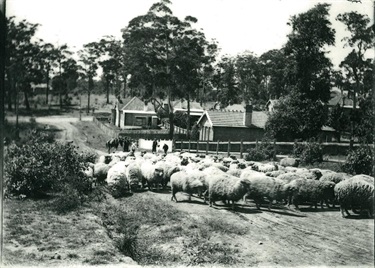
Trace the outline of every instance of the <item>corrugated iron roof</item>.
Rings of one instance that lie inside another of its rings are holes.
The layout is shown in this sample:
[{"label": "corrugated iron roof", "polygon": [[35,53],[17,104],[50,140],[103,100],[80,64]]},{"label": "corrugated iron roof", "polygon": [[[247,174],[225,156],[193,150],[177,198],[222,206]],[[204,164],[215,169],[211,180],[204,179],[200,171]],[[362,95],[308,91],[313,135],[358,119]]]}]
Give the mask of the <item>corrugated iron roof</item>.
[{"label": "corrugated iron roof", "polygon": [[[244,117],[245,113],[240,111],[214,110],[209,111],[205,111],[214,126],[227,127],[246,127],[244,124]],[[268,119],[268,115],[264,112],[254,111],[252,113],[252,123],[251,127],[264,128],[266,123]]]},{"label": "corrugated iron roof", "polygon": [[133,97],[132,99],[128,100],[124,106],[123,106],[122,110],[126,110],[141,111],[154,112],[154,107],[151,102],[148,103],[146,107],[145,108],[145,103],[140,99],[137,97]]}]

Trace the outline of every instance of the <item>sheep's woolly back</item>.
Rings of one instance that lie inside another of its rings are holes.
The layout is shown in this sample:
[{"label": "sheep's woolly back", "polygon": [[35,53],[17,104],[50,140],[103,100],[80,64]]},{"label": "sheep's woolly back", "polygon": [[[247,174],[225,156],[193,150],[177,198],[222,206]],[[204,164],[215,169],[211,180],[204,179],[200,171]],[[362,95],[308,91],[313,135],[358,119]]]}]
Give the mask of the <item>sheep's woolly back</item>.
[{"label": "sheep's woolly back", "polygon": [[209,185],[208,189],[209,195],[211,201],[218,200],[223,200],[221,199],[236,201],[240,200],[245,195],[247,191],[250,183],[246,180],[235,177],[227,174],[217,176],[213,177],[209,180]]},{"label": "sheep's woolly back", "polygon": [[140,167],[137,162],[134,161],[127,166],[126,171],[126,176],[130,185],[139,185],[139,184],[141,181],[141,172]]},{"label": "sheep's woolly back", "polygon": [[127,181],[126,176],[126,168],[125,163],[124,161],[120,161],[115,164],[108,170],[107,179],[107,183],[110,184],[116,183],[118,181],[122,180]]},{"label": "sheep's woolly back", "polygon": [[229,174],[236,177],[240,177],[243,171],[242,169],[232,169],[230,168],[227,172],[227,174]]},{"label": "sheep's woolly back", "polygon": [[104,155],[101,155],[98,159],[97,163],[109,164],[107,163],[111,162],[112,158],[112,156],[108,154]]},{"label": "sheep's woolly back", "polygon": [[256,171],[249,168],[247,168],[243,170],[240,176],[241,179],[250,179],[251,177],[255,177],[259,176],[266,177],[266,174],[261,172]]},{"label": "sheep's woolly back", "polygon": [[318,180],[313,180],[302,178],[300,179],[294,180],[289,183],[285,185],[284,189],[294,196],[298,196],[305,200],[315,201],[319,201],[325,199],[334,198],[334,182],[322,182]]},{"label": "sheep's woolly back", "polygon": [[276,177],[279,179],[288,183],[289,182],[302,178],[301,175],[293,172],[289,172],[282,174]]},{"label": "sheep's woolly back", "polygon": [[298,167],[299,163],[299,161],[297,159],[293,158],[286,157],[286,158],[281,159],[280,164],[281,166],[288,167]]},{"label": "sheep's woolly back", "polygon": [[285,182],[276,178],[269,177],[260,175],[254,175],[248,178],[248,179],[250,183],[249,191],[248,192],[248,197],[253,198],[259,198],[266,197],[270,200],[280,200],[284,198],[285,198],[285,192],[282,187],[285,183]]},{"label": "sheep's woolly back", "polygon": [[104,181],[106,179],[108,172],[110,168],[107,164],[101,163],[97,163],[94,165],[93,172],[93,176],[99,180],[103,180]]},{"label": "sheep's woolly back", "polygon": [[142,177],[146,179],[148,182],[149,183],[162,183],[163,179],[164,172],[163,169],[157,167],[149,160],[147,160],[143,162],[141,166],[141,171]]},{"label": "sheep's woolly back", "polygon": [[351,176],[345,173],[341,173],[331,172],[332,173],[327,173],[320,178],[319,180],[322,181],[330,181],[335,183],[336,184],[346,179],[349,179],[350,177]]},{"label": "sheep's woolly back", "polygon": [[286,171],[284,170],[275,170],[277,171],[266,172],[266,176],[272,177],[276,177],[275,178],[282,174],[286,173]]},{"label": "sheep's woolly back", "polygon": [[191,174],[189,174],[183,171],[181,171],[173,174],[170,179],[172,194],[174,194],[181,191],[191,194],[196,192],[199,188],[203,189],[204,186],[201,180],[200,180]]},{"label": "sheep's woolly back", "polygon": [[254,165],[255,168],[254,169],[260,172],[264,172],[264,173],[272,171],[274,171],[278,170],[278,166],[276,164],[272,163],[268,163],[264,164],[260,164]]},{"label": "sheep's woolly back", "polygon": [[335,195],[337,199],[341,206],[345,208],[355,207],[359,207],[366,208],[372,210],[373,203],[374,199],[374,178],[366,175],[357,175],[342,181],[335,185]]}]

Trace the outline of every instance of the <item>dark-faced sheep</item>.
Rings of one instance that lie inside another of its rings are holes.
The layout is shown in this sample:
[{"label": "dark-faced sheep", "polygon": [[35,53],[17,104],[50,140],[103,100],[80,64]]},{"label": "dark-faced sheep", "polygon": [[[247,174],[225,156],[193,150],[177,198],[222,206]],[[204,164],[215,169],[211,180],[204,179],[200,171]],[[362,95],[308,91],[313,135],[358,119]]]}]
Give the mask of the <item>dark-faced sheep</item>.
[{"label": "dark-faced sheep", "polygon": [[354,209],[366,210],[369,217],[373,217],[374,205],[374,178],[366,175],[357,175],[342,181],[336,184],[334,191],[335,191],[335,196],[337,200],[340,205],[340,210],[343,218],[345,216],[345,212],[349,217],[350,213],[348,211],[348,209],[356,210]]}]

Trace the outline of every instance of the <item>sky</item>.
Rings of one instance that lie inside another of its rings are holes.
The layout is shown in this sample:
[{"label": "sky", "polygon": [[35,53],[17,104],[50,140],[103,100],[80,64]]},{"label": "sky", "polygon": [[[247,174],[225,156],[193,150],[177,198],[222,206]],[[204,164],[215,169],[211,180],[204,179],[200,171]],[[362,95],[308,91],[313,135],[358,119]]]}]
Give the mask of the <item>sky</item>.
[{"label": "sky", "polygon": [[[330,11],[330,20],[336,31],[336,46],[328,48],[330,57],[335,66],[338,66],[348,52],[348,49],[343,49],[343,44],[340,40],[348,34],[345,30],[343,24],[335,20],[336,16],[340,13],[355,10],[363,14],[367,14],[373,22],[373,7],[372,0],[362,0],[362,3],[352,3],[346,0],[244,0],[172,0],[171,8],[174,15],[182,19],[189,15],[198,18],[197,28],[202,29],[208,39],[216,39],[221,49],[220,55],[228,54],[234,56],[247,50],[259,55],[272,49],[280,49],[286,42],[291,29],[287,24],[291,16],[304,12],[311,8],[318,3],[328,2],[332,5]],[[129,21],[134,17],[145,14],[156,0],[21,0],[7,0],[6,7],[6,16],[14,16],[19,20],[25,19],[30,22],[41,24],[36,36],[47,42],[57,45],[67,44],[74,51],[78,51],[84,44],[95,41],[99,41],[102,36],[112,35],[119,39],[121,38],[121,29],[126,27]]]}]

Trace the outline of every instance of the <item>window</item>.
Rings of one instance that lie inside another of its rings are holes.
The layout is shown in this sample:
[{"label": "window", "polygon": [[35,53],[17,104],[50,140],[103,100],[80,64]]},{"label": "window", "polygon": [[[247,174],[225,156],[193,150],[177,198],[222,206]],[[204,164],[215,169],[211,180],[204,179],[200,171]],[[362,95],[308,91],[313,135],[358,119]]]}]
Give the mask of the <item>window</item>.
[{"label": "window", "polygon": [[135,123],[135,125],[139,126],[143,126],[146,125],[146,118],[144,117],[136,117],[135,120],[136,118]]}]

